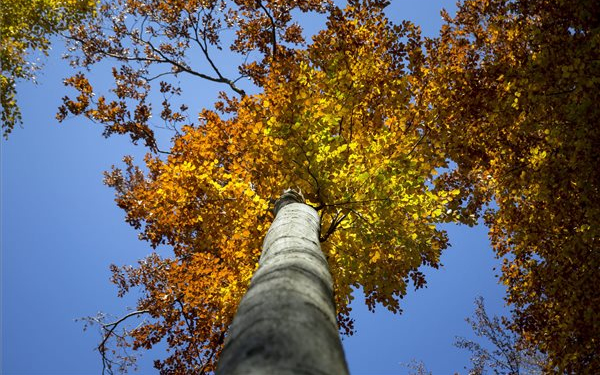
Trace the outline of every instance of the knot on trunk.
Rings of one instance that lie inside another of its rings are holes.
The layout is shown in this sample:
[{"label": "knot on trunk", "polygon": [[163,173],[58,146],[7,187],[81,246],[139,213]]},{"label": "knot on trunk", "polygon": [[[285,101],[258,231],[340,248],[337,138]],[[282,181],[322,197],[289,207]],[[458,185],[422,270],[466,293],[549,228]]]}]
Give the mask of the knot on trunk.
[{"label": "knot on trunk", "polygon": [[300,190],[296,191],[292,189],[286,189],[280,197],[280,198],[276,200],[273,212],[276,217],[281,208],[289,204],[294,203],[305,203],[305,200]]}]

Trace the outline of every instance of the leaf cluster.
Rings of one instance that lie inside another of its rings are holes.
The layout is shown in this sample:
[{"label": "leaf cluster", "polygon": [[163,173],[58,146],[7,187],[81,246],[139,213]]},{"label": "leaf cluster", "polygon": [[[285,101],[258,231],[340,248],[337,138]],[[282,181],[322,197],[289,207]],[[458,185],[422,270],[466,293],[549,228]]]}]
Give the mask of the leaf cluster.
[{"label": "leaf cluster", "polygon": [[[323,13],[329,5],[329,0],[275,1],[264,2],[253,0],[194,0],[190,1],[170,0],[107,0],[100,3],[97,18],[70,30],[69,38],[72,52],[67,56],[74,67],[88,69],[105,60],[119,62],[112,72],[114,81],[109,94],[95,97],[92,78],[84,72],[78,73],[65,81],[66,86],[74,88],[79,94],[74,98],[66,96],[56,117],[61,121],[70,115],[82,115],[104,126],[104,135],[129,134],[134,143],[141,140],[153,151],[159,150],[152,127],[160,126],[178,132],[183,125],[192,125],[187,115],[188,103],[176,104],[181,93],[181,79],[186,78],[220,84],[241,96],[246,96],[246,90],[238,84],[250,80],[260,86],[271,62],[290,54],[293,46],[304,43],[301,26],[291,18],[294,11]],[[163,100],[154,98],[153,91],[161,94]],[[224,59],[239,62],[235,64],[224,63]],[[159,109],[152,107],[155,101],[160,102]],[[153,121],[153,115],[160,120]]]},{"label": "leaf cluster", "polygon": [[1,116],[3,135],[5,139],[15,126],[21,123],[22,117],[16,98],[17,93],[16,83],[21,80],[35,81],[36,71],[40,69],[39,54],[47,55],[50,48],[51,37],[65,31],[93,15],[96,2],[92,0],[7,0],[0,3],[0,64],[1,68],[0,81],[0,103],[2,107]]},{"label": "leaf cluster", "polygon": [[600,256],[598,252],[600,220],[600,176],[598,169],[600,142],[600,113],[598,105],[600,90],[600,5],[594,1],[569,2],[565,1],[464,1],[454,18],[447,17],[439,40],[429,43],[426,73],[429,81],[426,103],[440,120],[431,137],[437,139],[458,167],[443,177],[449,185],[471,193],[465,206],[477,215],[488,202],[494,208],[487,211],[485,218],[496,254],[504,259],[501,279],[508,288],[507,300],[515,309],[514,331],[549,355],[548,370],[570,373],[594,373],[600,368],[599,315],[596,307],[600,302]]}]

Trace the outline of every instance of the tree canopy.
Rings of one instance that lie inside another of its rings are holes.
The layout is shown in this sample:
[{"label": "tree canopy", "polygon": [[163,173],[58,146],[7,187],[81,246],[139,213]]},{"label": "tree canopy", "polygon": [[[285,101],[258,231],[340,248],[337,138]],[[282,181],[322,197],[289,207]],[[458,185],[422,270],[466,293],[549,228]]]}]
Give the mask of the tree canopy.
[{"label": "tree canopy", "polygon": [[410,283],[419,288],[425,284],[420,265],[438,266],[440,253],[448,245],[446,236],[434,224],[455,219],[453,208],[458,189],[435,189],[436,169],[448,167],[446,161],[427,140],[426,130],[415,109],[414,81],[409,73],[423,62],[418,29],[408,22],[400,26],[391,25],[381,11],[382,6],[353,2],[344,10],[331,7],[327,29],[319,33],[305,50],[296,50],[269,62],[269,73],[261,77],[262,93],[236,99],[224,98],[215,111],[203,110],[196,125],[183,126],[166,158],[148,155],[144,171],[126,157],[127,170],[116,169],[106,175],[106,183],[116,188],[118,205],[127,212],[127,220],[155,247],[165,243],[175,249],[172,259],[153,255],[135,268],[115,269],[114,279],[123,292],[142,285],[144,292],[137,309],[146,311],[156,320],[131,331],[134,347],[149,347],[165,336],[175,352],[158,366],[166,372],[188,369],[212,369],[213,352],[219,349],[226,330],[256,266],[261,243],[272,217],[269,210],[270,202],[289,186],[298,187],[322,216],[321,240],[333,276],[341,330],[351,334],[353,327],[349,312],[353,289],[361,287],[372,310],[378,303],[396,313]]},{"label": "tree canopy", "polygon": [[[129,221],[154,248],[164,244],[174,249],[173,256],[152,254],[136,267],[112,268],[121,294],[137,286],[143,291],[137,310],[154,318],[130,332],[117,343],[147,349],[165,338],[171,351],[167,359],[156,364],[164,372],[211,371],[229,322],[256,266],[261,240],[272,218],[268,208],[285,187],[299,188],[322,216],[321,238],[334,280],[341,330],[353,332],[349,306],[353,289],[363,288],[370,309],[379,304],[396,313],[410,283],[419,289],[425,282],[420,265],[439,266],[439,253],[449,245],[437,222],[460,222],[472,225],[483,215],[497,256],[504,259],[501,278],[508,288],[507,300],[515,310],[513,329],[523,341],[548,355],[547,372],[580,373],[599,367],[598,272],[599,185],[597,167],[599,145],[598,110],[600,5],[593,1],[465,0],[454,18],[443,12],[446,23],[437,39],[425,39],[410,21],[394,25],[383,14],[387,1],[350,0],[345,10],[328,1],[233,1],[118,0],[103,2],[91,23],[72,29],[73,64],[89,70],[108,58],[119,63],[112,68],[114,81],[108,92],[97,96],[93,76],[82,71],[65,82],[79,92],[75,98],[66,97],[57,117],[80,114],[104,126],[104,135],[129,134],[133,142],[143,141],[150,151],[142,167],[126,156],[124,170],[117,168],[106,174],[106,183],[114,188]],[[195,99],[185,96],[180,78],[214,81],[227,90],[212,110],[203,109],[196,120],[187,114]],[[300,12],[326,13],[327,25],[306,45],[294,16]],[[244,57],[235,69],[218,65],[215,56],[225,45]],[[160,148],[152,128],[161,125],[173,130],[172,146],[168,152]],[[240,78],[249,78],[256,87],[242,87]]]},{"label": "tree canopy", "polygon": [[0,63],[1,67],[0,82],[0,101],[2,108],[1,117],[3,134],[6,138],[14,127],[21,123],[21,114],[16,97],[16,83],[20,80],[35,80],[35,72],[40,69],[39,54],[47,55],[51,47],[51,37],[68,29],[74,25],[80,23],[82,19],[93,14],[95,0],[5,0],[0,3]]},{"label": "tree canopy", "polygon": [[600,157],[599,99],[600,67],[600,3],[593,1],[464,1],[454,18],[448,17],[439,39],[429,45],[427,104],[440,120],[431,136],[437,138],[457,167],[447,177],[448,184],[472,193],[468,207],[478,210],[490,207],[485,216],[493,246],[498,256],[504,259],[501,279],[508,287],[507,301],[512,305],[516,316],[513,329],[549,356],[549,369],[570,373],[581,373],[600,368],[600,319],[596,307],[600,302],[600,256],[598,252],[600,220],[600,175],[597,170]]},{"label": "tree canopy", "polygon": [[596,307],[600,302],[599,244],[600,212],[600,175],[597,170],[600,157],[600,112],[597,104],[600,99],[600,3],[593,1],[465,1],[454,18],[448,18],[440,37],[429,49],[430,88],[427,102],[440,119],[435,135],[458,167],[448,175],[448,184],[473,192],[471,206],[480,208],[493,201],[498,206],[487,211],[485,216],[493,246],[498,256],[504,258],[501,280],[508,286],[507,301],[513,306],[516,318],[513,328],[526,340],[548,354],[549,368],[570,373],[585,373],[591,368],[600,369],[599,317]]}]

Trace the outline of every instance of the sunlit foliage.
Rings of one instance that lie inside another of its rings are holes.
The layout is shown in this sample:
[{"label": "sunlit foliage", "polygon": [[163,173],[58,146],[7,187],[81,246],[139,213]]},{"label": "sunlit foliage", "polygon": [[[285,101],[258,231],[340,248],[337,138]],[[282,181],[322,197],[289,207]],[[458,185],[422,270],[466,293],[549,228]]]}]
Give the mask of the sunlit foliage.
[{"label": "sunlit foliage", "polygon": [[[142,141],[151,151],[142,167],[125,158],[126,170],[115,168],[105,181],[116,189],[118,204],[127,212],[127,220],[155,247],[164,244],[174,249],[174,256],[152,256],[137,267],[114,269],[114,279],[123,293],[140,286],[144,294],[136,310],[148,312],[152,319],[129,333],[134,348],[148,348],[165,338],[171,351],[166,359],[156,363],[163,372],[211,371],[237,304],[255,268],[262,238],[272,218],[268,209],[284,188],[299,188],[322,217],[321,237],[334,279],[341,329],[352,332],[349,306],[353,288],[363,288],[369,308],[379,304],[396,312],[409,284],[419,287],[425,283],[419,265],[437,266],[448,239],[434,224],[453,220],[475,225],[481,215],[489,226],[495,253],[504,260],[501,279],[508,287],[507,301],[515,308],[513,330],[528,344],[548,354],[548,371],[582,373],[599,367],[600,256],[597,251],[600,223],[598,159],[599,155],[600,6],[597,1],[493,0],[465,0],[454,19],[444,13],[446,23],[437,39],[424,41],[413,24],[392,25],[381,13],[387,1],[351,1],[344,11],[328,1],[115,0],[102,3],[96,19],[72,31],[72,64],[85,69],[65,82],[79,92],[75,98],[66,97],[57,117],[80,114],[104,126],[104,135],[128,134],[134,142]],[[190,116],[188,110],[195,99],[182,96],[181,79],[214,82],[229,90],[212,109]],[[302,12],[327,14],[327,26],[307,46],[294,16]],[[96,95],[89,69],[106,60],[114,62],[112,86],[107,94]],[[217,64],[215,56],[223,47],[244,56],[234,69]],[[171,150],[161,150],[153,131],[157,125],[174,130]],[[256,87],[242,88],[241,78],[249,79]]]},{"label": "sunlit foliage", "polygon": [[[369,308],[380,305],[396,313],[409,285],[419,288],[426,284],[420,266],[438,267],[440,252],[447,247],[447,237],[434,224],[456,219],[454,197],[460,193],[458,189],[435,189],[436,170],[448,167],[445,155],[427,138],[429,117],[417,110],[418,79],[412,75],[424,61],[418,28],[411,24],[392,25],[381,12],[385,2],[352,1],[345,10],[330,7],[327,26],[306,49],[287,49],[275,58],[265,57],[267,73],[252,73],[262,87],[262,93],[232,98],[224,96],[216,111],[203,110],[197,123],[181,127],[166,158],[148,155],[144,169],[135,165],[130,157],[125,159],[126,170],[115,169],[107,174],[106,182],[117,190],[117,202],[127,213],[126,221],[141,231],[141,237],[156,247],[164,244],[173,248],[175,256],[152,259],[136,268],[114,269],[114,280],[125,293],[129,288],[141,286],[144,294],[136,309],[147,312],[153,319],[130,332],[133,348],[147,348],[166,338],[171,351],[167,359],[156,364],[164,372],[211,371],[223,337],[257,264],[263,237],[272,219],[270,206],[286,187],[299,188],[322,217],[321,240],[333,276],[341,330],[347,334],[353,331],[349,305],[354,288],[363,288]],[[91,86],[82,74],[70,81],[81,93],[77,100],[66,99],[64,111],[84,114],[111,127],[127,122],[105,115],[102,99],[93,99]],[[155,150],[152,134],[143,130],[145,143]],[[132,69],[127,77],[144,80]],[[134,135],[140,127],[123,128]],[[141,120],[141,128],[149,126]]]},{"label": "sunlit foliage", "polygon": [[95,4],[95,0],[3,0],[0,4],[0,103],[2,107],[1,116],[3,136],[7,137],[14,127],[22,122],[21,113],[16,98],[16,83],[20,80],[35,80],[35,74],[42,64],[38,61],[41,55],[47,55],[51,45],[51,37],[64,31],[77,24],[84,18],[93,14]]}]

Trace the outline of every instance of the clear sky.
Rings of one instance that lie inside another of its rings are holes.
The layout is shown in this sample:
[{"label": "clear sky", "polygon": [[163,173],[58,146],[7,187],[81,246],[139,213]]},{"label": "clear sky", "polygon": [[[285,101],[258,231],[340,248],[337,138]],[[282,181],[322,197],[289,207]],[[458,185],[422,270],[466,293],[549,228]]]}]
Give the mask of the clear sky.
[{"label": "clear sky", "polygon": [[[141,158],[144,148],[132,146],[126,137],[101,138],[101,128],[78,118],[57,125],[54,115],[66,90],[60,82],[71,73],[65,62],[60,59],[61,47],[57,46],[46,63],[39,85],[19,84],[19,99],[23,110],[24,128],[15,129],[8,141],[1,140],[1,171],[2,328],[2,374],[99,374],[101,370],[100,356],[94,350],[100,336],[94,331],[82,332],[82,324],[74,322],[75,317],[94,315],[99,311],[120,315],[135,303],[135,296],[117,299],[115,287],[109,282],[109,264],[131,264],[151,252],[147,244],[136,239],[138,234],[123,221],[124,213],[113,203],[113,192],[102,184],[102,172],[119,163],[123,155],[131,154]],[[409,370],[401,364],[416,360],[423,361],[433,374],[467,373],[463,368],[469,364],[469,353],[452,346],[455,336],[472,336],[464,318],[472,314],[476,296],[484,296],[490,313],[504,313],[503,289],[497,282],[493,268],[501,262],[494,258],[484,228],[447,226],[452,246],[442,257],[444,267],[439,270],[427,270],[429,285],[427,289],[411,292],[404,300],[402,315],[393,315],[379,308],[373,315],[357,298],[353,308],[358,333],[343,340],[351,374],[406,374]],[[453,1],[431,0],[394,0],[386,11],[393,20],[410,19],[421,25],[426,35],[434,36],[442,23],[438,12],[443,6],[452,13],[456,10]],[[154,374],[152,359],[161,355],[160,349],[142,356],[138,374]],[[215,86],[205,85],[190,94],[209,107]]]}]

